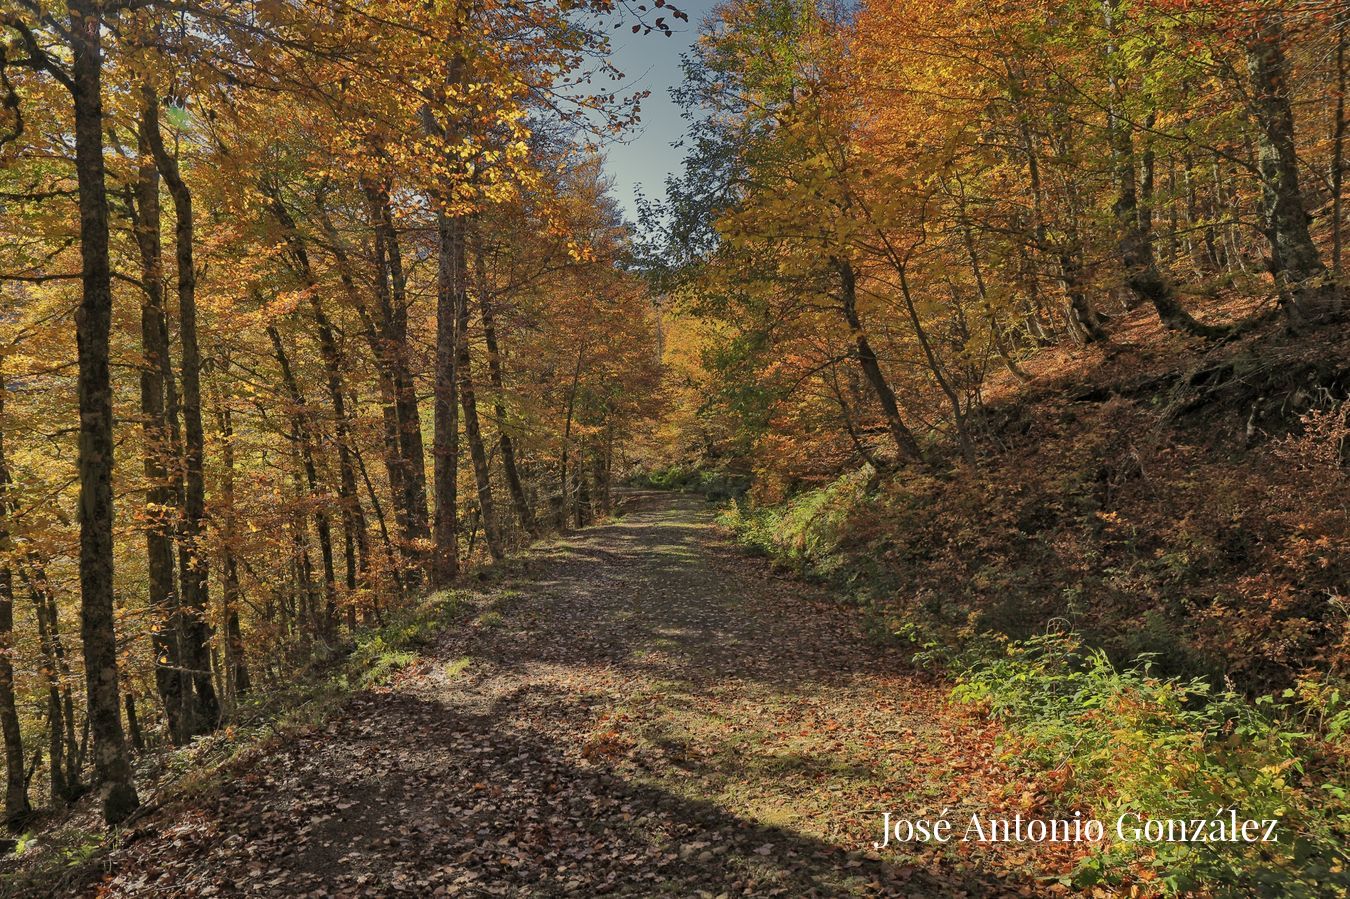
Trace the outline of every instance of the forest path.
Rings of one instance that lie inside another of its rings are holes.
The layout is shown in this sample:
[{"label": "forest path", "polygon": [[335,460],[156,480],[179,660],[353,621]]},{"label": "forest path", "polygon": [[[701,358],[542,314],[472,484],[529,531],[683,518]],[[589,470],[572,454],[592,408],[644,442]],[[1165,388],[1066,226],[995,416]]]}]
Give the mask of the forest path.
[{"label": "forest path", "polygon": [[992,727],[947,706],[944,688],[911,671],[901,654],[866,639],[857,616],[814,587],[776,576],[731,548],[714,527],[712,510],[695,498],[635,492],[623,517],[537,549],[504,580],[474,597],[470,610],[389,687],[359,693],[318,731],[296,738],[240,773],[220,794],[159,813],[152,832],[118,851],[102,890],[106,896],[640,896],[1039,895],[1047,888],[1026,874],[1027,847],[953,843],[906,854],[870,852],[884,813],[966,816],[1026,800],[996,763]]}]

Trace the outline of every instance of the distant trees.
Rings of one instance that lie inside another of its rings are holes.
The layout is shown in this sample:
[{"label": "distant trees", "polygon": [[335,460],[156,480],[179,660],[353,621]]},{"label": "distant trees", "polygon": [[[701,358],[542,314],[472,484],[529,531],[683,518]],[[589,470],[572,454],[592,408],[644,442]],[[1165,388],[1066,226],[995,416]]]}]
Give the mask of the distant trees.
[{"label": "distant trees", "polygon": [[[658,280],[723,339],[704,356],[712,388],[745,429],[738,439],[761,442],[766,470],[826,472],[850,459],[884,467],[931,458],[934,441],[949,441],[967,466],[979,462],[971,421],[994,371],[1028,378],[1023,362],[1039,345],[1060,340],[1109,345],[1116,313],[1146,303],[1165,330],[1210,341],[1230,335],[1241,322],[1196,315],[1179,284],[1273,296],[1291,328],[1335,313],[1344,289],[1326,263],[1326,245],[1340,246],[1344,121],[1344,14],[1335,3],[1252,0],[1246,4],[1103,0],[1058,4],[890,0],[857,8],[782,0],[732,0],[719,6],[690,63],[684,101],[709,116],[696,130],[686,176],[672,183],[659,255],[676,261]],[[1296,123],[1293,109],[1329,109],[1329,122]],[[1331,221],[1325,239],[1315,237],[1314,209],[1325,206]],[[800,444],[818,448],[803,469]]]}]

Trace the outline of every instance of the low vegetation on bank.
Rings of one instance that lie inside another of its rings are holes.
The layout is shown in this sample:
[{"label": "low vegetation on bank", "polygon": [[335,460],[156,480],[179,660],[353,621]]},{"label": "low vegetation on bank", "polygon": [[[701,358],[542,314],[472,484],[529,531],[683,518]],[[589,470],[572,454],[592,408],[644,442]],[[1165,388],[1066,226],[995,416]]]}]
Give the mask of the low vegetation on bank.
[{"label": "low vegetation on bank", "polygon": [[[990,435],[1002,449],[973,469],[879,473],[868,465],[774,501],[708,491],[741,543],[792,571],[830,583],[871,619],[875,634],[911,645],[915,663],[934,667],[951,679],[953,698],[1004,723],[1003,747],[1048,812],[1092,814],[1110,820],[1123,809],[1146,809],[1149,816],[1200,819],[1227,809],[1280,822],[1278,844],[1142,845],[1111,838],[1074,873],[1078,884],[1147,882],[1168,893],[1210,889],[1284,895],[1333,895],[1350,885],[1345,848],[1350,837],[1350,723],[1345,584],[1346,366],[1325,362],[1325,347],[1258,365],[1240,344],[1203,356],[1097,364],[1069,351],[1039,364],[1060,366],[1058,381],[1013,393],[984,411]],[[706,472],[676,479],[686,490],[728,481],[732,475]],[[1252,436],[1244,422],[1259,415],[1262,431]],[[1332,351],[1347,359],[1342,337]]]}]

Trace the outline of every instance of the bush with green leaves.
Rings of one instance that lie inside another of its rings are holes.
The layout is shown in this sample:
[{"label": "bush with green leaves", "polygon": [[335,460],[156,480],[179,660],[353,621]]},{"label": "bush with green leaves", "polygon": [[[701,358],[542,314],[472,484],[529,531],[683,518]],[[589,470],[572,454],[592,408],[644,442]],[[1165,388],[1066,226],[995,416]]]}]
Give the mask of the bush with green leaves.
[{"label": "bush with green leaves", "polygon": [[1147,656],[1118,669],[1102,651],[1085,648],[1075,634],[1055,633],[1005,645],[1003,653],[970,653],[961,665],[955,697],[979,705],[1006,725],[1004,744],[1012,761],[1038,780],[1050,802],[1112,822],[1127,811],[1148,818],[1206,819],[1235,808],[1241,818],[1279,820],[1278,843],[1131,843],[1119,841],[1108,825],[1108,842],[1075,872],[1079,885],[1132,882],[1139,877],[1165,894],[1206,891],[1229,895],[1315,896],[1345,895],[1350,888],[1350,812],[1346,784],[1350,708],[1337,685],[1310,680],[1278,697],[1267,696],[1253,701],[1204,681],[1155,676]]},{"label": "bush with green leaves", "polygon": [[833,572],[842,560],[837,553],[847,533],[850,517],[866,499],[866,486],[871,478],[870,468],[843,475],[824,487],[800,493],[784,504],[774,506],[752,507],[743,500],[729,505],[720,518],[722,524],[734,531],[742,544],[796,570],[824,576]]}]

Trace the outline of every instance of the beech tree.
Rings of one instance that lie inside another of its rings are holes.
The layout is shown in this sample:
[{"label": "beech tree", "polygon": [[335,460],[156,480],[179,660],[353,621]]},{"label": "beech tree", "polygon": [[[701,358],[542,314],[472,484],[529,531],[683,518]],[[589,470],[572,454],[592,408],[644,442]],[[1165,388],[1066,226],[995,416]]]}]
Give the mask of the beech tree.
[{"label": "beech tree", "polygon": [[[360,630],[468,564],[491,563],[538,534],[554,505],[558,453],[586,460],[565,475],[568,521],[605,513],[613,445],[656,408],[595,386],[612,378],[645,395],[657,390],[647,291],[635,277],[616,275],[622,241],[595,219],[614,216],[601,184],[559,177],[559,171],[597,169],[596,145],[633,123],[638,97],[560,88],[605,54],[605,29],[639,10],[528,3],[452,7],[285,3],[247,10],[230,3],[14,3],[4,6],[0,66],[0,182],[5,392],[0,427],[0,728],[6,745],[7,819],[25,817],[35,769],[48,769],[39,800],[62,804],[97,786],[109,824],[125,820],[137,806],[129,755],[164,742],[181,745],[222,725],[247,693],[271,690],[311,662],[345,651]],[[572,365],[577,345],[592,347],[566,406],[544,365]]]}]

